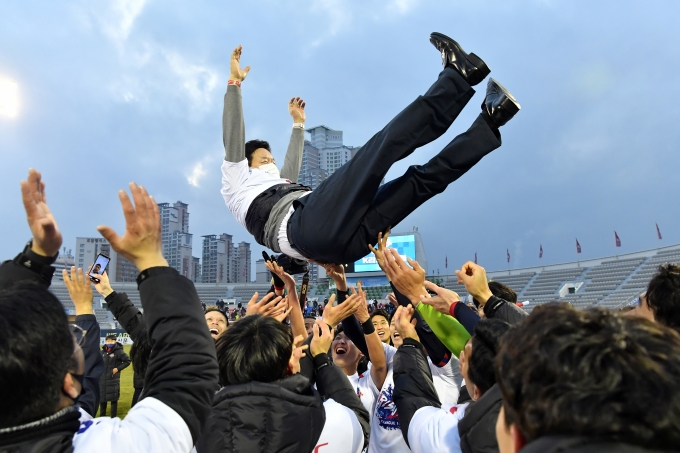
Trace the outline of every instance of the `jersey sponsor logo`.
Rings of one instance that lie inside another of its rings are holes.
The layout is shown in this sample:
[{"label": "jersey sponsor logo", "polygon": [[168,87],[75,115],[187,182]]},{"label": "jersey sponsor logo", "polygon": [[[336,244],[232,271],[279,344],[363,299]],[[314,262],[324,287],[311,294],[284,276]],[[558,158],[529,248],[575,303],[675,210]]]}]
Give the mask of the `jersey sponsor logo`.
[{"label": "jersey sponsor logo", "polygon": [[327,446],[329,444],[327,443],[323,443],[325,444],[320,444],[315,447],[314,452],[314,453],[318,453],[320,451],[321,447]]},{"label": "jersey sponsor logo", "polygon": [[376,407],[376,412],[378,419],[379,426],[388,430],[396,430],[400,429],[400,425],[396,406],[393,400],[393,387],[391,383],[386,389],[381,392]]},{"label": "jersey sponsor logo", "polygon": [[82,422],[78,431],[77,430],[77,434],[81,434],[85,432],[89,427],[93,425],[93,421],[92,420],[88,420],[83,422]]}]

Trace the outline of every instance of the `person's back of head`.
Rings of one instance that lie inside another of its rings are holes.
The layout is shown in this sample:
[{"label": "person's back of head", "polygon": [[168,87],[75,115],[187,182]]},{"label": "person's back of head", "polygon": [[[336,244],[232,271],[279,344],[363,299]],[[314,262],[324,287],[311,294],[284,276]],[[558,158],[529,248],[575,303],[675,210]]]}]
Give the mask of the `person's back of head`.
[{"label": "person's back of head", "polygon": [[25,424],[54,414],[58,408],[65,376],[71,366],[71,361],[74,351],[74,342],[63,307],[57,298],[46,289],[40,286],[31,284],[21,284],[0,292],[0,401],[2,401],[0,412],[0,429]]},{"label": "person's back of head", "polygon": [[605,310],[577,311],[567,304],[547,304],[536,308],[525,321],[512,327],[502,340],[496,363],[496,371],[503,396],[503,407],[496,430],[502,453],[517,451],[524,444],[547,435],[580,436],[626,443],[659,450],[675,450],[680,443],[680,393],[677,388],[680,377],[680,335],[670,329],[644,319],[625,317]]},{"label": "person's back of head", "polygon": [[281,379],[286,376],[293,350],[293,337],[290,328],[272,318],[256,315],[249,315],[240,320],[219,337],[215,344],[220,374],[220,384],[224,386],[240,384],[256,381],[267,383]]},{"label": "person's back of head", "polygon": [[136,338],[130,349],[130,357],[134,373],[137,376],[144,376],[147,368],[152,347],[148,335],[147,329],[143,329]]},{"label": "person's back of head", "polygon": [[[517,302],[517,293],[508,286],[498,282],[492,280],[488,282],[489,289],[493,295],[508,302],[514,303]],[[479,307],[479,302],[473,298],[473,301],[476,307]]]},{"label": "person's back of head", "polygon": [[680,333],[680,266],[676,264],[666,264],[659,267],[658,271],[648,284],[646,295],[646,301],[653,313],[655,321],[672,328]]},{"label": "person's back of head", "polygon": [[509,324],[501,320],[495,319],[482,319],[475,326],[475,334],[470,340],[472,348],[470,356],[465,358],[468,360],[467,368],[467,372],[469,379],[479,390],[482,395],[488,390],[496,383],[496,378],[494,368],[494,361],[498,351],[501,337],[506,333],[509,328]]}]

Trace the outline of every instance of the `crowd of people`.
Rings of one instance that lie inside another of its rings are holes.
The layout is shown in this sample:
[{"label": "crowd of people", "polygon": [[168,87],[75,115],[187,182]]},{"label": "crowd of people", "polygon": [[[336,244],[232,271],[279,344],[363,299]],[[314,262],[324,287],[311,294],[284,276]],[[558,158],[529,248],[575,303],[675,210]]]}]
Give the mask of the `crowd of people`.
[{"label": "crowd of people", "polygon": [[[661,265],[636,307],[623,313],[597,308],[581,312],[559,301],[538,306],[529,314],[515,304],[510,288],[488,282],[484,267],[467,261],[455,273],[476,303],[469,307],[456,293],[426,280],[426,272],[415,260],[404,261],[396,250],[387,248],[388,231],[376,233],[377,245],[367,245],[391,284],[390,311],[370,304],[361,285],[349,286],[341,263],[319,261],[338,290],[314,317],[304,312],[295,279],[275,259],[265,262],[272,275],[272,286],[266,295],[255,293],[233,321],[218,306],[203,307],[192,282],[170,267],[163,256],[158,205],[145,188],[134,183],[118,193],[126,224],[122,236],[106,225],[97,228],[113,249],[137,266],[142,312],[122,292],[116,292],[103,269],[90,280],[87,269],[64,270],[63,277],[76,310],[75,322],[71,324],[60,302],[49,290],[63,237],[45,198],[45,184],[39,172],[31,169],[20,189],[32,239],[16,257],[0,264],[0,452],[298,452],[302,453],[473,452],[631,452],[677,451],[680,446],[680,265]],[[435,36],[444,58],[446,80],[470,90],[470,81],[480,82],[489,71],[474,54],[465,54]],[[104,297],[111,312],[134,342],[128,358],[111,338],[100,348],[100,329],[93,312],[93,289]],[[120,371],[131,363],[135,378],[134,404],[124,419],[116,418]],[[507,118],[487,105],[477,128],[489,130],[495,118]],[[340,242],[322,255],[342,257],[355,253]],[[269,157],[252,146],[250,160],[269,165]],[[298,121],[305,102],[293,98],[290,111]],[[294,245],[279,234],[276,247],[290,250]],[[301,222],[291,238],[299,238],[307,227]],[[250,226],[264,227],[265,218],[250,219]],[[324,245],[332,244],[334,236],[325,230]],[[318,252],[320,244],[302,243]],[[467,63],[451,57],[465,55]],[[111,418],[104,415],[111,402]]]}]

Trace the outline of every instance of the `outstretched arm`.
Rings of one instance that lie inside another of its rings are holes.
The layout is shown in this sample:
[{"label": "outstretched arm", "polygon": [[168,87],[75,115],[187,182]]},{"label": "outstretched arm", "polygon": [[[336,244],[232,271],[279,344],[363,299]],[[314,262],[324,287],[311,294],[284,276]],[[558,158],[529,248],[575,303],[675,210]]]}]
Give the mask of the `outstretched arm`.
[{"label": "outstretched arm", "polygon": [[223,124],[223,141],[225,149],[225,160],[234,163],[243,161],[245,158],[245,130],[240,83],[245,79],[250,69],[249,66],[244,69],[240,68],[240,58],[243,46],[239,45],[232,53],[231,58],[229,84],[224,99],[224,105],[222,122]]},{"label": "outstretched arm", "polygon": [[288,105],[289,111],[293,119],[294,124],[289,144],[281,171],[281,177],[297,183],[301,166],[304,146],[304,123],[306,119],[305,110],[305,101],[298,97],[290,100]]}]

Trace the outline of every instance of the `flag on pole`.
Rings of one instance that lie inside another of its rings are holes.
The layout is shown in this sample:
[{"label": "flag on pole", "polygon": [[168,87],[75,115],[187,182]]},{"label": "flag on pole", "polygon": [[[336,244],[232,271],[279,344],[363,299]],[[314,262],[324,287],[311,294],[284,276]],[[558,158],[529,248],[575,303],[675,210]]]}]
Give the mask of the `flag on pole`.
[{"label": "flag on pole", "polygon": [[614,231],[615,235],[615,241],[616,247],[621,247],[621,241],[616,231]]},{"label": "flag on pole", "polygon": [[506,249],[507,257],[507,262],[510,263],[510,256],[509,249]]},{"label": "flag on pole", "polygon": [[581,252],[581,246],[578,241],[578,239],[576,239],[576,245],[577,253],[580,254]]},{"label": "flag on pole", "polygon": [[660,240],[662,240],[662,236],[660,232],[660,230],[658,224],[657,222],[656,227],[658,238]]},{"label": "flag on pole", "polygon": [[542,244],[540,244],[539,253],[539,259],[541,259],[543,255],[543,251]]},{"label": "flag on pole", "polygon": [[477,258],[477,252],[475,252],[475,254],[474,263],[476,264],[478,263]]},{"label": "flag on pole", "polygon": [[445,261],[445,268],[448,268],[448,258],[446,254]]}]

